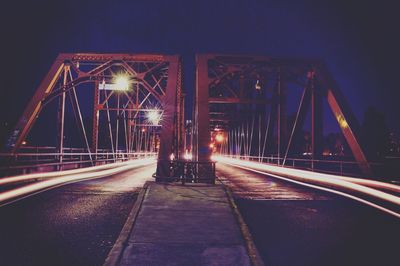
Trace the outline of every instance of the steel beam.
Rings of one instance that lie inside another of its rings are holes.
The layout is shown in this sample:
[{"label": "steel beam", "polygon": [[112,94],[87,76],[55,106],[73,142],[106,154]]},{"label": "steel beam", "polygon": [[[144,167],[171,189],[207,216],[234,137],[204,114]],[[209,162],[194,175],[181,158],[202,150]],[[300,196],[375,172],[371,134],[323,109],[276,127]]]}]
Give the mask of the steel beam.
[{"label": "steel beam", "polygon": [[369,164],[367,159],[357,139],[355,131],[353,130],[354,122],[350,122],[344,110],[341,106],[340,101],[337,97],[332,89],[329,89],[328,92],[327,99],[330,107],[339,125],[346,140],[349,145],[354,157],[357,161],[361,170],[362,170],[364,174],[368,176],[372,175],[372,171]]},{"label": "steel beam", "polygon": [[26,137],[37,118],[42,106],[42,102],[46,97],[52,90],[64,68],[64,59],[62,56],[58,56],[53,64],[50,69],[50,70],[39,86],[34,95],[25,109],[14,130],[9,140],[8,139],[8,144],[14,153],[16,152]]},{"label": "steel beam", "polygon": [[278,131],[278,157],[281,158],[286,148],[287,142],[287,90],[285,84],[285,80],[284,80],[281,67],[279,67],[278,74],[277,88],[278,90],[278,104],[277,109],[278,117],[277,121],[278,125],[277,127]]},{"label": "steel beam", "polygon": [[178,78],[180,60],[180,56],[170,56],[169,58],[168,77],[166,90],[165,94],[161,99],[161,104],[164,112],[163,117],[161,121],[160,148],[158,155],[157,170],[157,177],[164,178],[169,178],[169,164],[170,166],[169,158],[171,153],[175,153],[175,156],[177,156],[177,147],[174,147],[174,137],[178,138],[177,133],[175,130],[175,124],[177,121],[177,100]]},{"label": "steel beam", "polygon": [[93,153],[97,153],[98,145],[98,136],[99,116],[99,101],[100,97],[99,92],[99,83],[95,81],[94,88],[93,107],[92,126],[92,146],[91,148]]},{"label": "steel beam", "polygon": [[312,79],[311,90],[311,128],[311,134],[312,159],[318,159],[322,156],[323,148],[323,101],[322,103],[323,97],[323,93],[322,88],[318,87],[315,83],[315,78]]},{"label": "steel beam", "polygon": [[350,107],[345,98],[342,94],[338,86],[332,77],[324,64],[318,62],[316,69],[316,77],[320,84],[326,89],[326,93],[327,101],[331,109],[352,152],[354,157],[357,161],[359,166],[363,173],[367,176],[372,176],[372,171],[370,165],[365,155],[359,142],[358,143],[360,129],[356,119],[351,111]]},{"label": "steel beam", "polygon": [[[57,149],[60,154],[58,160],[59,158],[59,163],[63,163],[63,157],[64,137],[65,115],[65,111],[66,93],[64,92],[60,95],[59,100],[57,123],[58,130],[57,143]],[[67,83],[67,81],[69,70],[69,66],[65,64],[64,68],[63,79],[63,83],[64,87]]]},{"label": "steel beam", "polygon": [[210,136],[209,113],[209,85],[210,81],[208,75],[208,63],[209,57],[206,55],[196,55],[196,84],[195,115],[196,125],[197,144],[195,152],[195,159],[198,161],[210,161],[211,151],[210,146],[209,148],[211,135]]}]

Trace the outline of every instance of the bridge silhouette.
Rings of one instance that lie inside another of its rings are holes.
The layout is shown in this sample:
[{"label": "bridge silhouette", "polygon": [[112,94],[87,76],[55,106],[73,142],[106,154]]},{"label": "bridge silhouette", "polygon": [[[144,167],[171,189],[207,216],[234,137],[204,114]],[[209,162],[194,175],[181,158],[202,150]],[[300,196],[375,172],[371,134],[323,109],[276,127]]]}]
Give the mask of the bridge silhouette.
[{"label": "bridge silhouette", "polygon": [[[141,196],[143,202],[159,201],[154,191],[165,193],[158,185],[163,184],[179,194],[195,197],[184,187],[202,190],[202,200],[209,200],[223,192],[215,190],[212,185],[228,189],[227,204],[237,198],[255,198],[266,199],[276,192],[261,176],[281,183],[307,188],[307,192],[295,190],[293,197],[305,198],[317,191],[346,198],[378,211],[379,215],[400,218],[400,188],[392,176],[383,176],[385,165],[367,160],[360,139],[360,129],[349,105],[325,65],[320,60],[243,55],[196,54],[196,79],[191,110],[185,110],[185,99],[190,93],[184,89],[183,59],[178,55],[146,54],[97,54],[77,53],[58,56],[31,99],[7,142],[5,152],[1,153],[0,205],[12,208],[13,203],[35,194],[67,184],[109,177],[144,167],[154,167],[153,177],[156,183],[144,185],[147,193]],[[326,150],[324,143],[324,122],[326,109],[331,109],[332,119],[338,126],[346,142],[334,150]],[[107,265],[130,263],[130,256],[118,254],[118,241],[126,241],[119,237],[106,261]],[[245,249],[250,259],[239,263],[263,264],[253,240],[248,240]],[[140,221],[151,222],[150,216],[138,209],[135,214],[139,222],[134,225],[140,228]],[[245,184],[234,178],[236,170],[250,176]],[[250,234],[247,229],[241,231],[245,238]],[[192,208],[207,208],[201,204]],[[187,115],[192,112],[191,120]]]}]

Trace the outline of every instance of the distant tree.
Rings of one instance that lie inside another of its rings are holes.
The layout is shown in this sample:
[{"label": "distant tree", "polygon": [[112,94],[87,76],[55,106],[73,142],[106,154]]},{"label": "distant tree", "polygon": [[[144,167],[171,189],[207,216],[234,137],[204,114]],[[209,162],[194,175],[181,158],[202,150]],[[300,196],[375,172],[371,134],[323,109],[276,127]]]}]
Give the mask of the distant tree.
[{"label": "distant tree", "polygon": [[343,156],[345,153],[345,146],[343,136],[341,133],[329,133],[328,135],[324,137],[324,142],[325,150],[329,151],[332,154],[330,155]]},{"label": "distant tree", "polygon": [[395,156],[399,156],[400,154],[400,144],[394,133],[390,133],[389,135],[388,148],[388,155]]},{"label": "distant tree", "polygon": [[373,107],[369,107],[366,111],[364,115],[364,119],[362,125],[362,139],[363,145],[367,155],[371,159],[380,159],[384,157],[387,153],[387,149],[389,141],[389,131],[387,127],[384,114],[380,112]]},{"label": "distant tree", "polygon": [[11,125],[7,122],[5,121],[1,121],[0,124],[0,151],[5,150],[6,150],[6,143],[8,139],[10,136],[12,129]]},{"label": "distant tree", "polygon": [[303,131],[302,148],[303,152],[306,153],[311,153],[312,151],[312,144],[311,133],[307,131]]}]

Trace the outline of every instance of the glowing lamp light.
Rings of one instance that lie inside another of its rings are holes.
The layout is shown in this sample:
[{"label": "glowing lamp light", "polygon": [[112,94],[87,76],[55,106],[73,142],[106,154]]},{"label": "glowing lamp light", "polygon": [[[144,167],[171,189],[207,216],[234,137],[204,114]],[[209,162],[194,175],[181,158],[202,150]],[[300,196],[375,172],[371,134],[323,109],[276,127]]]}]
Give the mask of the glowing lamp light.
[{"label": "glowing lamp light", "polygon": [[344,115],[338,114],[337,117],[338,122],[340,126],[342,129],[346,129],[348,126],[348,124],[346,120],[343,116]]},{"label": "glowing lamp light", "polygon": [[258,79],[255,85],[255,89],[257,90],[261,90],[261,85],[259,81]]},{"label": "glowing lamp light", "polygon": [[175,155],[172,153],[171,153],[169,159],[170,157],[171,162],[172,161],[175,159]]},{"label": "glowing lamp light", "polygon": [[211,149],[214,148],[214,144],[212,143],[211,142],[209,146]]},{"label": "glowing lamp light", "polygon": [[223,135],[221,134],[217,134],[215,138],[217,142],[222,142],[224,139]]},{"label": "glowing lamp light", "polygon": [[190,153],[186,150],[185,154],[184,155],[184,159],[187,160],[192,160],[192,156],[193,158],[192,153]]},{"label": "glowing lamp light", "polygon": [[114,79],[113,89],[116,90],[121,91],[125,91],[129,90],[130,84],[130,79],[128,75],[124,74],[118,74]]},{"label": "glowing lamp light", "polygon": [[161,116],[161,115],[158,111],[154,110],[152,111],[148,111],[146,115],[147,119],[151,124],[156,125],[159,123]]}]

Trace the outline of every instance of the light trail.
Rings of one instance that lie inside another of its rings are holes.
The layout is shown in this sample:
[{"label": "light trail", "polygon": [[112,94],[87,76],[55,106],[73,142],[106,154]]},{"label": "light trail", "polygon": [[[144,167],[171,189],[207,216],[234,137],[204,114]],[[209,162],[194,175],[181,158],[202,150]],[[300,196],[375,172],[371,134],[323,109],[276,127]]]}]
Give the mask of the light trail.
[{"label": "light trail", "polygon": [[[120,162],[95,166],[76,169],[56,172],[38,173],[14,176],[10,177],[0,178],[0,186],[2,185],[25,181],[40,179],[45,179],[64,176],[68,175],[77,174],[88,172],[98,171],[117,167],[127,165],[132,163],[132,161],[126,161],[124,162]],[[141,159],[136,159],[139,160]]]},{"label": "light trail", "polygon": [[375,188],[384,189],[398,193],[400,193],[400,186],[393,184],[388,183],[374,180],[372,180],[357,178],[341,176],[336,176],[336,178],[350,182],[362,185],[366,185],[366,186]]},{"label": "light trail", "polygon": [[[95,179],[113,175],[119,173],[139,167],[144,166],[155,163],[157,161],[153,158],[148,158],[144,159],[139,159],[127,162],[113,164],[114,168],[103,170],[105,168],[98,168],[90,167],[92,171],[85,170],[85,171],[77,172],[74,170],[63,172],[68,172],[68,174],[63,173],[63,175],[39,182],[21,187],[16,188],[11,190],[0,193],[0,206],[10,203],[11,200],[25,196],[29,195],[33,195],[41,191],[45,190],[65,184],[86,180],[91,179]],[[83,170],[85,169],[76,169],[79,170]]]},{"label": "light trail", "polygon": [[348,181],[339,176],[305,171],[304,170],[290,169],[282,167],[268,165],[260,163],[245,161],[219,156],[215,156],[215,160],[219,162],[224,163],[251,171],[259,173],[306,186],[311,187],[341,195],[358,201],[400,218],[400,213],[398,213],[356,196],[329,188],[319,186],[317,185],[322,185],[345,189],[360,193],[377,198],[381,200],[395,204],[400,206],[400,197],[390,194],[359,184]]}]

